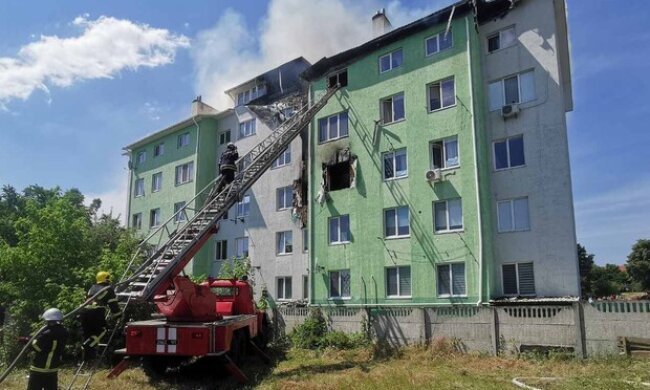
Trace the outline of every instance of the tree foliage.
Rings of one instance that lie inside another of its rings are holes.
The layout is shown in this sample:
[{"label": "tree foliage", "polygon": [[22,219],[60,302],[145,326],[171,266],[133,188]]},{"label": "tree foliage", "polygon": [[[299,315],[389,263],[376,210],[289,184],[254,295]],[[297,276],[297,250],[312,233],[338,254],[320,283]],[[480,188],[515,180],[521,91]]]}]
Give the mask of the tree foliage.
[{"label": "tree foliage", "polygon": [[627,273],[621,270],[619,266],[612,264],[607,264],[604,266],[599,266],[594,263],[594,254],[589,254],[584,246],[578,244],[577,248],[581,285],[582,296],[586,297],[590,296],[595,297],[606,297],[629,290],[632,284]]},{"label": "tree foliage", "polygon": [[585,247],[578,243],[577,246],[577,252],[578,256],[581,287],[582,296],[588,296],[591,292],[591,271],[594,264],[594,254],[588,254]]},{"label": "tree foliage", "polygon": [[632,279],[641,285],[641,287],[647,291],[650,291],[650,239],[640,239],[633,245],[631,253],[628,256],[627,265],[627,269]]},{"label": "tree foliage", "polygon": [[[13,187],[4,186],[0,195],[0,305],[8,311],[15,333],[25,335],[38,323],[38,316],[48,307],[57,307],[66,313],[84,301],[87,290],[94,281],[94,275],[100,270],[106,270],[119,277],[138,242],[131,232],[120,226],[120,222],[111,215],[96,215],[102,201],[95,199],[88,208],[84,204],[84,197],[76,188],[63,192],[58,187],[47,189],[33,185],[18,193]],[[71,321],[68,326],[76,326]],[[13,342],[5,337],[5,342]]]}]

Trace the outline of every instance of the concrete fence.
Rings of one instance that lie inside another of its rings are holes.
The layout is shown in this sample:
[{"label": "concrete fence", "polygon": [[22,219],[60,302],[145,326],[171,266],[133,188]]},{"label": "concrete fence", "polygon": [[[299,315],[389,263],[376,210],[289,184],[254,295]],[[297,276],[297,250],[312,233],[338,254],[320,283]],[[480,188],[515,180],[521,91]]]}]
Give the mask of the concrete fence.
[{"label": "concrete fence", "polygon": [[[618,353],[618,337],[633,337],[650,338],[650,301],[625,302],[604,301],[593,303],[573,303],[558,305],[485,306],[481,307],[455,306],[431,308],[411,307],[372,307],[364,308],[320,307],[331,329],[350,333],[370,330],[375,338],[397,346],[425,343],[440,337],[452,340],[455,347],[468,351],[478,351],[492,354],[501,353],[518,353],[530,350],[542,350],[555,349],[574,352],[581,357],[613,354]],[[281,307],[273,310],[273,321],[279,333],[288,333],[297,325],[303,322],[311,308]]]}]

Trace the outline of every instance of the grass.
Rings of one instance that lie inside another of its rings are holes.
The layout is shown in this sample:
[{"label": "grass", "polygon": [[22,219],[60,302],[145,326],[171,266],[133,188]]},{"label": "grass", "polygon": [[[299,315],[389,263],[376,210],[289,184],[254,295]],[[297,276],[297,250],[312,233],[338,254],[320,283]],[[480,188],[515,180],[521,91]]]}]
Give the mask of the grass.
[{"label": "grass", "polygon": [[[409,347],[393,353],[386,353],[375,348],[364,348],[344,351],[334,350],[315,351],[292,349],[286,352],[276,351],[276,363],[271,366],[265,366],[252,356],[243,369],[251,380],[249,388],[268,389],[451,389],[517,389],[511,382],[513,377],[524,377],[524,383],[546,390],[567,389],[649,389],[643,386],[624,382],[650,382],[650,360],[615,358],[596,360],[579,360],[565,357],[549,358],[534,357],[530,358],[510,359],[452,352],[449,347],[439,345],[435,347]],[[92,381],[92,389],[148,390],[159,389],[167,390],[212,389],[235,388],[239,385],[222,370],[207,369],[203,367],[175,374],[164,381],[151,382],[139,368],[126,370],[118,379],[111,381],[105,379],[107,371],[99,371]],[[25,371],[12,375],[2,386],[8,390],[24,389],[26,385]],[[71,376],[71,370],[62,370],[59,383],[67,385]],[[544,381],[537,378],[550,376],[563,378],[555,381]]]}]

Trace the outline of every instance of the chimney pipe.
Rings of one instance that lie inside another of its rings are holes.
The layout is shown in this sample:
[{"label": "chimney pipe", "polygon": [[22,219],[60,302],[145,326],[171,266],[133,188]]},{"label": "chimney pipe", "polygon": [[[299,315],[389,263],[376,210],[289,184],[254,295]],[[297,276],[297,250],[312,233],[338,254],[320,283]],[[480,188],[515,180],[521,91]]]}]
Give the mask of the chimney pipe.
[{"label": "chimney pipe", "polygon": [[376,12],[376,14],[372,17],[373,33],[373,37],[377,37],[382,35],[392,30],[392,26],[386,15],[384,7]]}]

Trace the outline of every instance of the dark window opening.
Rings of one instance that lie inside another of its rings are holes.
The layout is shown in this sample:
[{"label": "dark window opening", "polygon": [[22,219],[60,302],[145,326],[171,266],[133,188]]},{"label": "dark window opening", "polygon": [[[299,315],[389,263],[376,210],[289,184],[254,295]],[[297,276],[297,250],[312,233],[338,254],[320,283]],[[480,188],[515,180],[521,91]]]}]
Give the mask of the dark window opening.
[{"label": "dark window opening", "polygon": [[351,165],[349,160],[327,166],[326,169],[326,178],[327,190],[330,191],[342,190],[343,189],[350,188],[351,184],[352,175],[351,174]]},{"label": "dark window opening", "polygon": [[327,86],[329,89],[337,85],[335,84],[340,84],[341,87],[344,87],[348,85],[348,76],[347,69],[335,74],[328,77]]}]

